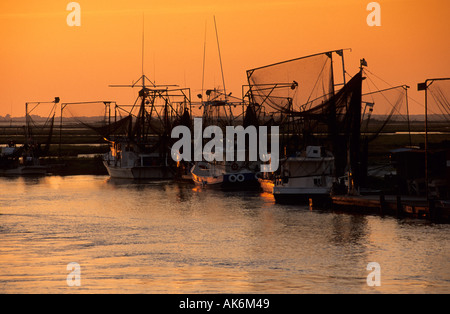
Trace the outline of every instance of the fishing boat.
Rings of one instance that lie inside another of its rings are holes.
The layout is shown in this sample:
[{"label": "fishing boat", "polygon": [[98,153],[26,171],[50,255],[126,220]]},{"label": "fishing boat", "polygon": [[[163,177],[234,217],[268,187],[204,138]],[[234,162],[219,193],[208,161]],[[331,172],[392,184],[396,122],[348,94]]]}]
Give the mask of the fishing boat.
[{"label": "fishing boat", "polygon": [[[170,134],[172,127],[180,123],[190,123],[189,110],[189,90],[185,88],[179,88],[174,85],[156,85],[151,81],[143,74],[138,81],[129,87],[141,87],[138,97],[133,106],[117,106],[114,121],[107,129],[112,132],[104,138],[110,143],[110,151],[103,155],[103,163],[111,178],[162,180],[176,178],[178,164],[172,159],[170,151],[171,141]],[[148,80],[152,86],[147,87]],[[123,113],[128,115],[121,119]]]},{"label": "fishing boat", "polygon": [[[249,143],[246,141],[244,149],[239,149],[233,140],[234,144],[225,143],[222,148],[217,148],[214,154],[222,154],[220,161],[210,158],[200,161],[195,162],[191,170],[192,179],[194,183],[199,185],[227,189],[251,189],[260,188],[258,180],[258,176],[260,172],[260,161],[250,161],[247,155]],[[230,98],[219,89],[205,91],[208,97],[206,101],[202,102],[203,111],[202,118],[202,127],[216,126],[224,130],[229,126],[242,125],[244,129],[250,125],[257,125],[252,107],[245,104],[240,100],[231,101]],[[233,144],[234,160],[226,160],[227,153],[226,148]],[[234,108],[246,108],[240,115],[244,116],[242,120],[237,120]],[[238,161],[236,157],[241,153],[246,156],[244,160]]]},{"label": "fishing boat", "polygon": [[[260,162],[256,161],[251,161],[247,154],[249,150],[249,144],[247,141],[244,148],[239,148],[233,143],[224,143],[225,149],[219,152],[215,150],[215,154],[222,153],[221,161],[209,161],[203,160],[194,162],[191,172],[192,179],[195,184],[205,186],[226,189],[259,189],[258,175],[260,170]],[[200,108],[203,108],[202,119],[202,128],[206,128],[210,126],[219,127],[224,134],[227,127],[243,126],[244,129],[251,125],[257,126],[258,122],[252,105],[244,102],[242,99],[232,96],[226,90],[221,59],[218,32],[215,17],[214,22],[222,77],[223,89],[217,88],[205,90],[206,98],[203,92],[203,83],[202,86],[202,93],[197,96],[201,99]],[[235,157],[241,152],[245,154],[245,160],[238,160],[238,158],[231,160],[226,159],[227,154],[226,149],[232,145]]]},{"label": "fishing boat", "polygon": [[[346,173],[353,174],[352,182],[359,183],[359,144],[361,109],[361,88],[362,76],[359,72],[348,81],[345,75],[343,50],[341,49],[285,61],[253,69],[247,71],[249,86],[249,97],[262,108],[266,118],[260,120],[280,126],[282,149],[279,156],[284,156],[281,165],[281,172],[272,174],[274,196],[277,202],[293,201],[300,203],[311,198],[329,198],[336,181]],[[337,62],[342,64],[342,80],[338,82],[334,67]],[[259,180],[270,190],[270,177]],[[291,80],[286,82],[287,77]]]},{"label": "fishing boat", "polygon": [[[124,139],[111,143],[111,150],[103,156],[103,162],[111,178],[136,179],[170,179],[174,177],[174,173],[168,162],[167,156],[162,159],[159,153],[146,153],[145,151],[141,151],[140,147],[134,143]],[[121,149],[126,146],[125,150]]]},{"label": "fishing boat", "polygon": [[[11,139],[6,146],[1,148],[0,153],[0,175],[7,176],[42,176],[47,174],[48,166],[41,164],[41,158],[48,155],[52,140],[56,110],[57,105],[60,101],[59,97],[55,97],[53,101],[39,102],[25,102],[25,126],[24,128],[25,134],[24,144],[19,146]],[[44,118],[37,115],[31,115],[44,106],[50,106],[50,111],[44,110],[48,117]]]},{"label": "fishing boat", "polygon": [[203,162],[196,162],[191,170],[192,178],[195,184],[207,187],[226,189],[250,189],[259,188],[258,178],[254,171],[251,170],[247,167],[242,167],[238,166],[238,163],[231,163],[225,162],[215,163]]},{"label": "fishing boat", "polygon": [[40,164],[39,159],[27,154],[23,147],[17,147],[11,143],[9,146],[1,148],[0,159],[0,175],[7,176],[39,176],[46,175],[47,171],[47,167]]},{"label": "fishing boat", "polygon": [[[337,135],[337,122],[338,116],[337,109],[328,104],[336,105],[335,101],[329,102],[335,96],[336,76],[333,72],[333,64],[340,60],[334,60],[336,54],[342,58],[341,62],[343,67],[343,50],[336,50],[288,60],[248,70],[247,75],[249,86],[247,94],[251,102],[258,105],[258,119],[265,125],[279,125],[281,147],[279,155],[283,156],[280,169],[275,173],[266,173],[258,180],[265,191],[273,194],[277,202],[292,201],[300,202],[310,197],[329,195],[336,175],[336,169],[341,170],[343,156],[340,150],[337,154],[334,147],[342,147],[335,144]],[[346,79],[343,73],[343,81],[339,84],[346,85]]]}]

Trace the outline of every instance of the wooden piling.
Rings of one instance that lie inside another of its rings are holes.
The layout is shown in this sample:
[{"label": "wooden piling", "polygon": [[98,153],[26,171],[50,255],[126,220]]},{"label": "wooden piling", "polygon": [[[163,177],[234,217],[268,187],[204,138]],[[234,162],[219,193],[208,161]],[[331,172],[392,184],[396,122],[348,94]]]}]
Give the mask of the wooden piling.
[{"label": "wooden piling", "polygon": [[431,220],[436,220],[438,218],[437,215],[435,203],[435,201],[430,199],[428,201],[428,215]]},{"label": "wooden piling", "polygon": [[386,207],[386,202],[384,192],[382,191],[379,196],[380,198],[380,213],[382,216],[384,212]]},{"label": "wooden piling", "polygon": [[401,197],[401,195],[397,194],[396,197],[396,204],[397,202],[396,211],[396,215],[398,216],[402,215],[403,211],[403,207]]}]

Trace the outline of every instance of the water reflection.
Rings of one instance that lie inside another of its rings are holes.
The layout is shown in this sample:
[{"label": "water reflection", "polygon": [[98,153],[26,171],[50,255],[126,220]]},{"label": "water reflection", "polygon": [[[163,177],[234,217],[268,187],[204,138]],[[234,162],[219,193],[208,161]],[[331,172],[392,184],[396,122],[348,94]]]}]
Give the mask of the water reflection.
[{"label": "water reflection", "polygon": [[[18,178],[0,178],[0,249],[2,256],[0,268],[1,293],[74,292],[65,284],[66,263],[77,261],[82,267],[83,285],[77,291],[85,292],[148,293],[291,293],[429,292],[448,292],[450,279],[449,262],[450,229],[448,225],[437,225],[418,221],[311,210],[306,206],[275,205],[272,195],[255,192],[226,192],[199,188],[189,183],[112,180],[104,176],[75,176],[70,177]],[[378,262],[382,267],[382,286],[374,290],[366,285],[367,267],[368,262]]]},{"label": "water reflection", "polygon": [[348,244],[355,245],[359,245],[366,242],[368,233],[367,222],[367,217],[360,215],[335,215],[332,221],[333,235],[331,239],[332,243],[337,245]]}]

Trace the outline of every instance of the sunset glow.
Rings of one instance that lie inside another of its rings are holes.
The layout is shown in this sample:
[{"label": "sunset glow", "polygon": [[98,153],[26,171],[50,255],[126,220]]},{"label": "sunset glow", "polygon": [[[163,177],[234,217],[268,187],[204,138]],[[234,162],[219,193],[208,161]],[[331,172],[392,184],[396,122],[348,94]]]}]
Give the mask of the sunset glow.
[{"label": "sunset glow", "polygon": [[315,0],[273,1],[250,0],[204,1],[157,1],[79,0],[81,11],[81,26],[67,26],[67,1],[42,0],[38,1],[1,1],[0,6],[0,115],[24,116],[26,101],[51,101],[56,95],[64,102],[88,101],[108,99],[123,104],[134,102],[137,90],[110,88],[109,84],[129,84],[140,78],[142,67],[142,31],[144,19],[144,73],[158,84],[173,84],[191,88],[191,94],[196,95],[202,88],[203,50],[206,46],[204,88],[223,87],[213,17],[216,17],[226,89],[241,98],[241,86],[246,84],[246,70],[263,65],[325,51],[350,47],[352,52],[346,52],[346,69],[352,76],[358,69],[360,59],[365,58],[371,71],[393,86],[404,84],[411,86],[409,95],[418,102],[411,102],[411,113],[422,113],[423,94],[417,92],[416,84],[430,78],[450,76],[449,43],[447,38],[450,27],[448,22],[449,2],[440,0],[380,0],[381,12],[381,26],[368,27],[366,19],[369,12],[365,9],[370,1],[352,0],[333,1]]}]

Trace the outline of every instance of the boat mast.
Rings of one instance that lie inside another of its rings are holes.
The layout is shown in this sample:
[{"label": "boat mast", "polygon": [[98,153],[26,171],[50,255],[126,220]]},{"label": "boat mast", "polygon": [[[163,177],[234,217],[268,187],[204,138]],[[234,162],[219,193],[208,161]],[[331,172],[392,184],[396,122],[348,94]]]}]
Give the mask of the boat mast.
[{"label": "boat mast", "polygon": [[141,73],[142,88],[139,93],[140,98],[141,96],[140,116],[139,120],[140,118],[139,125],[140,123],[138,138],[143,142],[145,142],[145,117],[146,109],[145,111],[146,100],[148,93],[148,89],[146,88],[145,81],[144,67],[145,35],[145,23],[144,14],[143,12],[142,21],[142,42],[141,46],[142,48]]},{"label": "boat mast", "polygon": [[335,155],[336,153],[337,138],[338,134],[336,116],[336,106],[334,98],[335,94],[334,69],[333,71],[333,59],[332,52],[329,52],[325,54],[330,58],[331,66],[330,68],[331,72],[331,94],[330,98],[331,102],[331,108],[329,112],[328,122],[329,134],[332,145],[332,148]]},{"label": "boat mast", "polygon": [[361,86],[363,71],[363,66],[368,66],[366,61],[364,58],[360,60],[360,70],[358,74],[361,81],[358,87],[353,92],[350,100],[349,107],[351,124],[350,127],[349,150],[348,156],[349,164],[349,178],[348,183],[349,194],[358,194],[361,182],[361,160],[360,156],[361,136],[361,95],[362,97]]},{"label": "boat mast", "polygon": [[202,84],[201,95],[202,105],[203,103],[204,89],[204,85],[205,69],[206,51],[206,38],[207,26],[207,22],[205,22],[205,33],[204,37],[203,54],[203,61],[202,78]]},{"label": "boat mast", "polygon": [[[145,35],[145,30],[144,26],[145,24],[144,13],[143,13],[142,30],[142,58],[141,67],[142,79],[144,76],[144,47],[145,39],[144,41]],[[144,79],[143,81],[143,85],[145,85]]]},{"label": "boat mast", "polygon": [[221,71],[223,86],[225,97],[225,102],[227,99],[227,95],[225,83],[223,68],[222,63],[221,53],[220,49],[218,33],[215,16],[214,17],[214,21],[216,36],[218,51],[219,55],[219,59],[220,63]]},{"label": "boat mast", "polygon": [[[418,91],[420,91],[424,90],[425,92],[425,142],[424,146],[425,150],[425,189],[426,199],[428,200],[429,196],[428,189],[428,113],[427,115],[428,109],[428,100],[427,102],[428,97],[427,93],[428,87],[432,84],[433,80],[428,80],[428,79],[423,83],[419,83],[418,86]],[[428,83],[431,82],[430,84]]]}]

